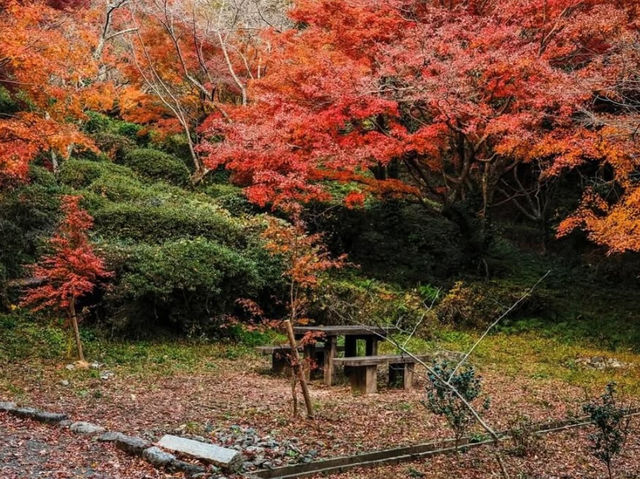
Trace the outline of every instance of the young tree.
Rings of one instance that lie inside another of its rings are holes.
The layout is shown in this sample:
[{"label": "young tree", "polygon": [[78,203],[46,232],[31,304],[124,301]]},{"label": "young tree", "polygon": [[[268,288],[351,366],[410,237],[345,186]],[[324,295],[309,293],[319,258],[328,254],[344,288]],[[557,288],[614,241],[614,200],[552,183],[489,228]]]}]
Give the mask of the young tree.
[{"label": "young tree", "polygon": [[[292,351],[290,355],[290,362],[294,373],[292,377],[292,394],[293,414],[297,416],[297,400],[296,387],[299,382],[302,389],[307,408],[308,417],[313,418],[313,412],[297,350],[297,346],[293,332],[293,325],[306,320],[303,316],[307,309],[311,293],[317,288],[320,274],[330,269],[339,268],[344,265],[345,257],[332,258],[322,241],[322,236],[318,234],[308,235],[304,223],[294,211],[294,222],[290,225],[271,217],[268,227],[263,234],[266,249],[275,255],[282,257],[286,265],[286,269],[283,274],[289,282],[288,319],[284,322]],[[314,344],[316,340],[316,335],[310,333],[301,340],[302,345]],[[312,360],[310,357],[306,367],[309,372],[312,367]]]},{"label": "young tree", "polygon": [[110,277],[112,273],[108,272],[102,259],[96,255],[89,241],[87,233],[93,222],[92,217],[79,206],[81,196],[63,196],[62,201],[63,219],[55,233],[49,241],[51,252],[41,258],[40,262],[31,268],[33,276],[42,281],[42,284],[29,290],[24,296],[22,304],[31,307],[34,311],[49,308],[66,313],[70,325],[74,334],[79,361],[85,361],[78,324],[77,301],[93,291],[99,280]]},{"label": "young tree", "polygon": [[604,463],[607,469],[609,479],[613,479],[613,461],[622,451],[627,438],[630,422],[630,417],[626,415],[627,410],[617,404],[616,396],[617,392],[615,383],[611,383],[607,385],[605,393],[601,396],[600,401],[586,404],[583,407],[584,412],[588,414],[595,425],[596,431],[590,437],[592,444],[592,450],[593,454],[596,458]]},{"label": "young tree", "polygon": [[[453,391],[437,378],[448,378],[448,383],[455,388],[468,404],[472,404],[480,396],[482,388],[481,380],[472,366],[466,365],[462,370],[455,372],[454,364],[444,361],[433,365],[432,371],[427,374],[430,383],[425,404],[428,409],[435,414],[444,416],[454,433],[457,448],[460,442],[471,425],[475,423],[475,419],[470,410]],[[485,411],[489,406],[488,397],[483,404]]]}]

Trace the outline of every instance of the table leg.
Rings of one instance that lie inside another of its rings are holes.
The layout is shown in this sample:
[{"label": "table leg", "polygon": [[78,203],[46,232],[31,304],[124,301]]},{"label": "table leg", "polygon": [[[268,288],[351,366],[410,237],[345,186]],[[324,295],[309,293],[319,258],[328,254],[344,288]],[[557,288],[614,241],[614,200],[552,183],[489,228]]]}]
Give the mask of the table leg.
[{"label": "table leg", "polygon": [[[345,336],[345,346],[344,357],[353,357],[357,356],[357,338],[354,336]],[[350,376],[349,375],[351,371],[350,367],[346,366],[344,368],[344,372],[346,376]]]},{"label": "table leg", "polygon": [[334,336],[325,338],[324,355],[324,383],[330,386],[333,384],[334,372],[334,364],[333,360],[337,355],[337,337]]},{"label": "table leg", "polygon": [[366,355],[369,356],[376,356],[378,353],[378,338],[376,337],[367,337],[366,340]]},{"label": "table leg", "polygon": [[314,357],[315,345],[313,344],[306,344],[304,347],[304,356],[303,369],[306,381],[310,381],[311,375],[311,368],[314,361]]}]

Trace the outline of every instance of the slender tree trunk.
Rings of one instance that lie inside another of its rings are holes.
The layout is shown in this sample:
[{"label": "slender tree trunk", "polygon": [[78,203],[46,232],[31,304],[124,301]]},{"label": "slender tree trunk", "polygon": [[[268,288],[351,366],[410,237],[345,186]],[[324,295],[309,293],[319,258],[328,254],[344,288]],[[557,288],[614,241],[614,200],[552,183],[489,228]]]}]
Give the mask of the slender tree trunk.
[{"label": "slender tree trunk", "polygon": [[78,355],[78,359],[83,362],[85,361],[81,339],[79,329],[76,311],[75,306],[75,298],[73,298],[70,303],[69,310],[70,314],[70,318],[72,325],[74,333],[77,349]]},{"label": "slender tree trunk", "polygon": [[292,324],[290,320],[285,320],[284,322],[292,352],[291,353],[293,361],[293,369],[301,386],[307,411],[307,418],[314,419],[313,409],[308,390],[297,349],[297,345],[295,339]]}]

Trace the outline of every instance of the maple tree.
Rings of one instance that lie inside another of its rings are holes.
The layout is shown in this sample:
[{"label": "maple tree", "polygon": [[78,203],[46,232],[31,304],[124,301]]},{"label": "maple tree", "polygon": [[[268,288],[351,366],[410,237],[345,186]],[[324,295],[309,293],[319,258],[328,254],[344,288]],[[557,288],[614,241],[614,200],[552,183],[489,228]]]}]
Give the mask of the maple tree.
[{"label": "maple tree", "polygon": [[129,35],[129,54],[120,67],[135,85],[124,92],[121,103],[121,113],[125,119],[151,125],[163,134],[182,132],[186,138],[194,166],[193,181],[197,182],[208,172],[196,147],[198,137],[196,129],[204,118],[214,110],[225,116],[225,104],[245,104],[247,97],[247,81],[262,74],[262,46],[257,32],[269,22],[279,23],[282,14],[277,1],[225,2],[218,4],[205,4],[201,2],[164,0],[138,2],[134,5],[128,5],[129,18],[128,23],[135,34]]},{"label": "maple tree", "polygon": [[0,4],[0,29],[3,33],[3,40],[0,44],[0,89],[10,101],[10,107],[0,115],[0,176],[3,181],[25,180],[29,164],[39,153],[47,153],[55,170],[60,158],[66,158],[75,150],[84,148],[95,149],[93,143],[79,129],[86,109],[106,110],[113,105],[112,85],[95,81],[98,68],[92,57],[96,37],[93,28],[96,19],[95,10],[84,8],[84,2],[58,1],[49,3],[2,0]]},{"label": "maple tree", "polygon": [[336,258],[332,257],[323,242],[321,234],[307,234],[305,222],[294,212],[292,224],[286,224],[276,219],[270,219],[267,227],[262,235],[267,251],[284,259],[286,269],[283,274],[287,278],[289,285],[289,296],[288,300],[289,318],[293,324],[302,321],[309,321],[302,317],[305,312],[309,302],[309,293],[319,286],[320,274],[331,269],[344,267],[347,256],[342,255]]},{"label": "maple tree", "polygon": [[608,80],[621,72],[622,61],[611,62],[622,44],[634,44],[637,38],[637,2],[609,0],[469,1],[422,2],[394,0],[380,2],[317,0],[300,0],[290,14],[298,28],[265,34],[271,46],[264,77],[249,81],[249,106],[228,109],[226,117],[214,112],[202,125],[204,162],[211,168],[226,165],[237,183],[247,186],[248,198],[261,205],[330,198],[327,181],[355,182],[360,190],[346,198],[347,204],[360,204],[365,194],[412,196],[436,212],[460,202],[475,203],[474,212],[485,218],[491,209],[509,202],[529,219],[545,223],[549,208],[544,196],[557,173],[584,162],[603,159],[591,155],[603,132],[583,118]]},{"label": "maple tree", "polygon": [[43,283],[29,290],[24,296],[22,305],[29,306],[35,311],[50,308],[66,313],[74,334],[79,360],[84,361],[84,355],[78,327],[78,316],[76,308],[78,300],[93,291],[98,281],[111,276],[102,259],[96,255],[89,241],[87,231],[92,227],[93,218],[79,206],[81,196],[63,196],[62,201],[62,209],[65,215],[56,232],[49,240],[49,245],[52,251],[40,259],[39,263],[32,267],[32,276]]}]

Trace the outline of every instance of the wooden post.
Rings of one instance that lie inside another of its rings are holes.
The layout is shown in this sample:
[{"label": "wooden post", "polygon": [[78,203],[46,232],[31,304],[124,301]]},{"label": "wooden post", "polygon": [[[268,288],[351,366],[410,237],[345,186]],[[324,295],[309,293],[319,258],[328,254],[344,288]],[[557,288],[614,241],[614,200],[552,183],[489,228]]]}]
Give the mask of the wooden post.
[{"label": "wooden post", "polygon": [[376,356],[378,352],[378,338],[376,337],[367,337],[366,340],[366,356]]},{"label": "wooden post", "polygon": [[337,354],[337,336],[332,336],[325,339],[323,368],[324,370],[324,383],[329,386],[333,385],[334,369],[334,364],[333,360]]},{"label": "wooden post", "polygon": [[413,381],[415,365],[414,363],[405,363],[404,368],[404,390],[411,390],[413,387]]},{"label": "wooden post", "polygon": [[284,322],[291,348],[291,352],[293,361],[293,366],[294,372],[297,376],[298,380],[300,383],[307,411],[307,418],[314,419],[313,409],[308,390],[297,349],[297,346],[292,325],[290,320],[285,320]]},{"label": "wooden post", "polygon": [[[345,335],[345,344],[344,357],[353,357],[357,356],[357,339],[355,336]],[[344,366],[344,375],[349,376],[351,372],[351,368],[348,366]]]},{"label": "wooden post", "polygon": [[306,381],[311,381],[311,372],[312,364],[315,360],[315,344],[305,344],[303,350],[303,356],[304,360],[303,369],[304,376]]},{"label": "wooden post", "polygon": [[377,392],[377,365],[369,365],[365,366],[352,367],[352,371],[350,376],[350,380],[353,393],[365,395]]}]

